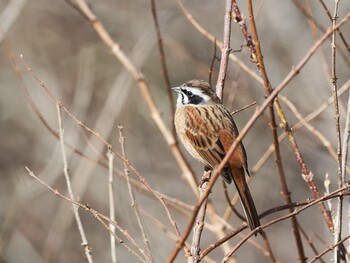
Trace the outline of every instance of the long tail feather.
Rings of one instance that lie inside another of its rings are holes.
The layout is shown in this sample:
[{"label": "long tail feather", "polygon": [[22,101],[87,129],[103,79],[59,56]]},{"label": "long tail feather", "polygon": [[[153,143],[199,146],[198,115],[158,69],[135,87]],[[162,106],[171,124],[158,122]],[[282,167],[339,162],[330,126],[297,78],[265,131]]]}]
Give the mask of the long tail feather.
[{"label": "long tail feather", "polygon": [[243,207],[247,220],[249,226],[251,230],[255,229],[255,228],[260,226],[260,223],[257,211],[252,197],[247,184],[245,180],[245,177],[243,168],[241,169],[234,169],[233,174],[233,181],[234,181],[240,197],[241,203]]}]

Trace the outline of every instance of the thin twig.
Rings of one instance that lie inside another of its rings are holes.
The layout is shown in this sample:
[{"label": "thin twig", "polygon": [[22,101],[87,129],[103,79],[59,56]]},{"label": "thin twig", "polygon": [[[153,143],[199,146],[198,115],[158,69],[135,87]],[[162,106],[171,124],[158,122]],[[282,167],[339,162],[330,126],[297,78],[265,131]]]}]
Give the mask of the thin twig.
[{"label": "thin twig", "polygon": [[316,256],[307,263],[311,263],[315,262],[321,257],[327,253],[331,251],[335,248],[339,247],[339,245],[346,241],[346,240],[350,238],[350,234],[348,235],[342,239],[337,242],[338,243],[333,244],[330,246],[325,250],[323,252]]},{"label": "thin twig", "polygon": [[[348,105],[347,110],[346,121],[343,138],[343,142],[342,167],[342,179],[344,183],[346,180],[347,165],[348,157],[349,140],[350,134],[350,95],[349,93],[348,100]],[[348,206],[348,210],[350,212],[350,203]],[[348,222],[350,228],[350,221],[348,217]],[[350,249],[350,243],[349,241],[348,250]],[[348,215],[349,215],[349,213],[348,211]]]},{"label": "thin twig", "polygon": [[[209,229],[210,228],[217,238],[218,239],[219,239],[226,235],[226,233],[225,229],[232,227],[223,219],[223,218],[219,216],[215,208],[214,203],[210,200],[208,200],[206,215],[210,220],[212,224],[213,225],[209,225],[207,222],[204,226]],[[230,249],[231,247],[230,241],[226,243],[222,245],[224,246],[220,246],[220,248],[225,255]],[[234,259],[232,263],[235,263]]]},{"label": "thin twig", "polygon": [[[130,181],[130,173],[126,164],[125,162],[124,165],[124,173],[126,178],[131,205],[134,211],[138,224],[140,230],[142,235],[143,241],[145,245],[149,259],[152,261],[152,254],[150,248],[148,239],[141,220],[139,212],[138,205],[136,201]],[[119,140],[121,147],[122,156],[126,159],[125,142],[125,138],[123,134],[123,126],[119,125],[118,124],[119,134]]]},{"label": "thin twig", "polygon": [[[303,6],[307,3],[309,8],[309,2],[305,2],[302,4],[298,3],[301,1],[294,0],[292,1],[306,18],[314,24],[322,33],[326,33],[326,30],[316,19],[312,14],[310,9],[311,8],[307,9]],[[343,51],[339,44],[336,44],[336,47],[341,56],[348,67],[350,66],[350,60],[347,53]],[[347,51],[350,52],[350,47],[341,31],[338,28],[339,35]],[[324,3],[323,0],[319,0],[326,13],[329,18],[330,21],[332,21],[332,15],[331,15],[329,10]],[[328,75],[329,73],[330,72],[326,73]]]},{"label": "thin twig", "polygon": [[265,246],[268,253],[269,259],[270,257],[271,262],[276,263],[278,262],[275,257],[273,252],[271,246],[268,236],[267,236],[265,231],[261,231],[262,234],[261,235],[265,243]]},{"label": "thin twig", "polygon": [[[160,27],[158,21],[157,13],[156,8],[156,4],[155,0],[151,0],[151,5],[152,15],[155,27],[157,37],[158,41],[158,46],[160,57],[162,68],[163,75],[167,90],[170,108],[170,123],[174,123],[174,109],[175,107],[173,98],[173,94],[171,89],[172,87],[171,85],[167,67],[165,53],[162,39],[161,34]],[[175,127],[176,126],[172,125],[172,130],[173,136],[177,142]]]},{"label": "thin twig", "polygon": [[106,141],[103,137],[101,137],[99,133],[93,130],[86,125],[80,120],[76,117],[65,107],[61,101],[56,98],[53,94],[39,78],[27,63],[24,59],[23,55],[21,55],[22,61],[26,65],[27,69],[32,75],[37,82],[55,102],[60,105],[60,106],[76,124],[90,133],[94,136],[101,142],[110,150],[129,167],[132,172],[139,178],[140,182],[144,184],[145,186],[162,205],[173,228],[175,232],[180,239],[180,234],[176,223],[172,216],[172,215],[162,195],[151,187],[146,180],[136,169],[129,160],[125,159],[119,152],[114,149],[111,144]]},{"label": "thin twig", "polygon": [[[337,149],[338,181],[338,187],[341,188],[343,184],[342,171],[342,147],[341,143],[340,122],[340,118],[338,98],[336,67],[336,49],[335,45],[336,41],[336,30],[333,30],[332,34],[332,42],[331,46],[332,56],[332,82],[333,86],[334,106],[334,115],[336,131]],[[334,244],[338,243],[341,239],[342,223],[343,198],[339,197],[336,212],[334,226],[335,224],[334,235]],[[333,29],[336,25],[336,21],[338,16],[338,8],[340,0],[335,1],[334,13],[332,21],[332,25]],[[335,263],[340,263],[340,252],[339,247],[336,247],[334,251],[334,259],[333,257]]]},{"label": "thin twig", "polygon": [[[223,92],[226,75],[228,64],[229,55],[231,51],[230,42],[231,25],[232,7],[232,0],[226,0],[225,13],[224,31],[223,33],[224,43],[221,55],[220,65],[216,87],[216,93],[220,100],[223,101]],[[203,201],[200,207],[196,216],[196,223],[193,229],[194,231],[193,238],[191,246],[191,257],[188,258],[188,262],[194,263],[199,262],[200,244],[200,240],[203,229],[205,216],[207,205],[207,201],[208,195]],[[208,181],[211,173],[204,172],[201,185],[199,187],[200,194],[199,199],[201,199],[205,192],[208,185]]]},{"label": "thin twig", "polygon": [[295,216],[299,214],[303,211],[314,205],[319,202],[323,202],[327,198],[330,196],[334,195],[343,191],[349,189],[350,185],[345,185],[345,186],[333,192],[328,196],[328,195],[315,200],[309,204],[303,207],[298,209],[298,208],[293,211],[293,212],[279,218],[272,220],[269,222],[255,229],[248,234],[227,254],[222,261],[222,263],[223,263],[227,262],[232,255],[253,235],[259,231],[268,227],[278,222],[285,220],[290,217]]},{"label": "thin twig", "polygon": [[[302,176],[304,180],[308,185],[311,192],[316,199],[320,197],[320,195],[317,186],[316,186],[313,178],[314,176],[307,166],[301,152],[297,142],[291,129],[286,119],[285,115],[279,102],[276,97],[275,104],[276,109],[281,121],[281,125],[284,129],[291,144],[298,163],[300,167]],[[330,216],[323,203],[320,203],[319,207],[328,226],[331,232],[333,231],[334,225]]]},{"label": "thin twig", "polygon": [[[316,203],[327,201],[325,200],[336,198],[343,195],[349,195],[350,193],[344,193],[344,191],[350,189],[350,185],[345,185],[342,189],[338,189],[333,192],[326,195],[318,199],[309,200],[307,204],[301,208],[294,209],[292,213],[288,213],[288,214],[277,218],[272,220],[258,228],[252,231],[241,240],[239,244],[237,244],[237,249],[244,243],[253,235],[259,231],[279,222],[283,221],[290,218],[292,216],[294,216],[314,205],[318,204]],[[215,248],[219,246],[248,227],[246,221],[242,225],[234,229],[224,237],[212,244],[201,253],[201,258],[202,258],[212,251]],[[269,214],[264,212],[258,218],[263,218]]]},{"label": "thin twig", "polygon": [[223,47],[221,51],[221,56],[220,65],[217,82],[216,85],[216,93],[221,101],[223,100],[223,93],[226,76],[227,69],[228,65],[229,54],[231,53],[230,39],[231,31],[232,9],[232,0],[226,0],[225,12],[224,23],[223,43]]},{"label": "thin twig", "polygon": [[215,61],[217,58],[216,53],[216,49],[217,45],[216,44],[216,37],[214,40],[214,46],[213,55],[210,66],[209,71],[209,78],[208,83],[209,81],[210,86],[212,86],[212,77],[213,69]]},{"label": "thin twig", "polygon": [[232,203],[228,193],[226,184],[224,180],[222,180],[222,181],[224,192],[225,197],[228,204],[231,209],[237,217],[243,221],[246,221],[246,218],[237,211],[235,207]]},{"label": "thin twig", "polygon": [[[345,38],[340,29],[337,29],[337,31],[343,42],[345,47],[350,54],[350,46],[347,42]],[[327,15],[331,22],[332,20],[333,22],[333,18],[329,10],[325,4],[323,0],[319,0],[319,1],[324,9]]]},{"label": "thin twig", "polygon": [[242,111],[255,105],[256,105],[256,101],[253,102],[247,105],[232,112],[231,111],[231,115],[233,115]]},{"label": "thin twig", "polygon": [[[302,3],[300,1],[296,0],[292,0],[292,1],[296,6],[308,20],[308,23],[311,34],[315,42],[319,38],[319,34],[318,27],[323,33],[325,29],[321,24],[316,21],[316,17],[314,17],[313,12],[310,1],[306,1]],[[322,70],[324,71],[324,75],[327,80],[327,83],[331,89],[331,78],[330,69],[326,59],[325,48],[326,47],[321,47],[318,52],[318,53],[320,60],[320,66],[322,66]]]},{"label": "thin twig", "polygon": [[[62,194],[57,190],[48,185],[48,184],[35,175],[33,171],[32,171],[27,167],[25,167],[29,175],[37,181],[44,186],[54,194],[76,206],[84,209],[85,210],[90,212],[99,222],[103,223],[103,226],[111,233],[112,233],[107,224],[105,224],[102,220],[101,222],[102,219],[114,225],[138,250],[147,260],[147,256],[134,240],[128,233],[129,232],[125,230],[118,225],[115,221],[111,221],[108,217],[100,213],[95,210],[89,205],[88,204],[84,205]],[[133,250],[122,241],[119,237],[115,235],[116,240],[126,248],[130,252],[142,262],[146,262],[146,260],[144,260]]]},{"label": "thin twig", "polygon": [[[75,200],[71,184],[70,176],[68,170],[68,166],[65,149],[64,136],[64,131],[62,126],[61,111],[61,105],[58,103],[56,103],[57,115],[58,119],[59,131],[60,143],[61,147],[61,151],[63,162],[63,170],[70,199]],[[72,204],[72,208],[78,228],[82,241],[82,246],[84,247],[84,251],[87,259],[89,263],[93,262],[91,251],[92,250],[89,244],[82,224],[78,210],[78,206],[74,204]]]},{"label": "thin twig", "polygon": [[[270,257],[269,252],[268,250],[267,250],[257,242],[253,239],[249,239],[247,242],[250,244],[260,252],[261,252],[261,254],[267,257]],[[227,229],[227,230],[232,231],[234,228],[223,218],[217,215],[216,214],[216,219],[218,223],[219,223]],[[228,243],[230,242],[226,242],[219,246],[221,248],[226,244],[229,248],[229,250],[225,251],[224,250],[225,254],[233,247]],[[239,233],[238,234],[239,238],[241,238],[244,236]],[[223,235],[221,236],[223,237],[227,235],[227,234]],[[205,259],[208,256],[206,256],[202,259]],[[222,237],[218,238],[221,239],[221,238]],[[235,260],[232,261],[235,262]],[[215,225],[214,227],[216,227]],[[202,258],[202,256],[200,257]],[[216,229],[217,231],[217,228]]]},{"label": "thin twig", "polygon": [[[204,29],[193,17],[183,4],[182,0],[177,0],[177,3],[181,9],[189,23],[199,32],[213,43],[217,43],[215,44],[221,49],[223,49],[223,45],[220,41],[216,40],[216,38]],[[259,81],[260,79],[259,75],[257,74],[252,70],[243,62],[236,56],[231,52],[229,55],[229,58],[240,67],[243,71],[247,73],[253,78]]]},{"label": "thin twig", "polygon": [[[282,194],[287,204],[292,202],[291,196],[291,192],[289,191],[284,170],[281,157],[280,151],[280,147],[278,139],[277,131],[277,127],[273,105],[272,101],[269,105],[270,125],[274,144],[275,160],[279,176],[281,186],[282,190]],[[256,60],[258,69],[263,80],[263,84],[265,92],[265,96],[269,96],[272,91],[272,87],[266,72],[263,57],[262,51],[255,22],[252,0],[248,0],[248,7],[249,15],[252,31],[253,39],[256,49]],[[291,221],[293,232],[297,247],[298,251],[299,259],[302,263],[306,262],[306,258],[300,233],[298,226],[298,222],[296,217],[291,217]],[[290,212],[294,211],[291,208]],[[277,97],[275,101],[276,104]]]},{"label": "thin twig", "polygon": [[[124,243],[122,239],[113,232],[111,230],[107,224],[103,221],[101,217],[97,211],[93,210],[91,212],[96,219],[101,223],[106,230],[110,232],[110,233],[118,243],[123,245],[127,250],[129,252],[139,260],[139,261],[147,263],[149,262],[148,258],[147,261],[142,259],[138,254],[131,249],[128,245]],[[86,210],[90,211],[91,208],[87,206]],[[109,223],[109,225],[112,224],[113,226],[113,223]]]},{"label": "thin twig", "polygon": [[[191,245],[191,255],[187,260],[188,263],[197,263],[201,260],[199,260],[200,250],[200,244],[201,236],[204,226],[204,221],[206,213],[207,204],[206,200],[201,206],[199,211],[197,215],[196,222],[193,228],[193,237]],[[207,171],[209,172],[204,172],[204,174],[202,177],[203,182],[199,187],[200,193],[200,197],[204,194],[207,185],[210,178],[211,171]]]},{"label": "thin twig", "polygon": [[[182,237],[181,238],[174,248],[167,262],[173,262],[184,243],[190,233],[200,206],[202,204],[209,194],[211,189],[213,186],[220,173],[239,144],[244,137],[271,102],[272,102],[279,92],[281,92],[298,73],[309,60],[315,52],[326,39],[330,36],[334,28],[328,30],[309,50],[299,63],[295,66],[279,85],[273,91],[266,99],[263,103],[253,115],[249,120],[236,139],[231,146],[225,157],[218,166],[212,175],[212,178],[203,197],[202,197],[194,207],[192,217],[187,226]],[[340,27],[347,22],[350,18],[350,12],[338,23],[335,29]]]},{"label": "thin twig", "polygon": [[[164,233],[167,237],[176,242],[177,241],[177,237],[176,236],[173,232],[169,231],[168,227],[167,227],[159,220],[154,216],[142,209],[140,209],[141,214],[143,214],[146,218],[147,219],[151,221],[151,223]],[[215,261],[209,257],[206,257],[202,260],[205,262],[211,263],[215,263],[217,261]],[[190,244],[187,244],[187,246],[190,246]]]},{"label": "thin twig", "polygon": [[[122,64],[130,73],[136,82],[152,118],[160,132],[162,134],[179,166],[183,172],[184,176],[194,193],[198,196],[197,180],[194,174],[179,148],[174,137],[165,124],[163,120],[160,112],[150,92],[150,88],[143,75],[131,61],[121,48],[120,44],[114,41],[102,23],[87,4],[85,0],[76,0],[76,6],[75,6],[91,24],[101,39],[105,44]],[[72,3],[69,0],[68,3]]]},{"label": "thin twig", "polygon": [[[110,213],[109,215],[111,220],[115,222],[115,211],[114,194],[114,190],[113,169],[113,163],[114,155],[109,149],[107,153],[108,161],[108,183],[109,203]],[[117,262],[116,249],[116,240],[113,234],[115,234],[115,226],[109,223],[109,227],[111,231],[110,235],[111,255],[111,259],[113,263]]]},{"label": "thin twig", "polygon": [[[13,52],[7,38],[5,38],[4,44],[8,49],[10,59],[12,62],[13,67],[21,83],[21,89],[25,95],[27,101],[31,108],[38,117],[42,123],[54,137],[59,139],[59,134],[49,124],[45,118],[40,112],[38,108],[28,92],[28,88],[23,80],[23,77],[14,57]],[[190,210],[192,209],[192,206],[173,198],[156,191],[158,195],[162,197],[166,203],[184,215],[183,209]],[[91,162],[93,162],[101,166],[101,167],[108,168],[108,162],[104,155],[100,154],[100,160],[95,160],[85,154],[70,144],[65,142],[66,146],[75,152],[75,153]],[[152,196],[152,195],[142,183],[130,177],[132,185],[138,189],[142,193]],[[126,178],[121,174],[123,173],[115,168],[114,167],[113,171],[116,175],[121,176],[122,180]],[[85,132],[83,134],[84,138],[86,138]],[[95,152],[95,148],[91,145],[92,148]],[[89,140],[86,142],[91,144]]]},{"label": "thin twig", "polygon": [[[304,230],[302,226],[299,226],[301,232],[304,237],[307,241],[309,245],[315,254],[317,256],[319,253],[314,244],[312,239],[308,237],[307,233]],[[321,258],[323,257],[319,257],[318,259],[321,263],[325,263],[325,261]]]},{"label": "thin twig", "polygon": [[[316,130],[310,123],[314,119],[326,110],[333,102],[333,96],[329,97],[328,100],[315,110],[309,114],[305,117],[302,116],[292,104],[285,96],[279,95],[279,97],[292,111],[299,120],[300,121],[291,127],[294,132],[304,126],[321,141],[324,146],[336,161],[336,154],[332,147],[330,142],[326,138],[323,134]],[[257,163],[252,167],[251,172],[252,175],[256,174],[260,170],[262,166],[272,154],[274,150],[273,144],[271,144]],[[350,85],[350,80],[339,89],[338,94],[339,96],[349,89]],[[279,142],[281,142],[288,136],[284,133],[279,136]],[[346,168],[350,171],[349,167]]]},{"label": "thin twig", "polygon": [[252,61],[256,63],[257,62],[256,55],[256,51],[255,46],[252,40],[252,38],[247,28],[247,26],[245,20],[240,11],[238,4],[237,4],[236,0],[234,0],[232,1],[233,5],[233,9],[235,14],[234,18],[234,22],[238,23],[243,34],[246,40],[246,44],[249,48],[250,49],[251,57]]},{"label": "thin twig", "polygon": [[[59,139],[59,133],[52,127],[51,127],[49,123],[41,113],[38,107],[32,97],[31,97],[27,86],[23,79],[23,77],[20,69],[17,65],[17,63],[14,55],[13,50],[7,38],[5,38],[4,41],[5,47],[7,48],[8,54],[14,70],[21,84],[20,86],[21,90],[24,95],[26,101],[29,105],[29,106],[34,113],[39,119],[44,126],[49,132],[51,134],[56,138]],[[76,154],[92,162],[98,163],[100,165],[104,167],[108,167],[107,166],[105,161],[104,163],[105,157],[101,155],[101,159],[103,160],[95,160],[85,154],[81,151],[79,150],[71,144],[65,141],[65,145],[70,149]]]}]

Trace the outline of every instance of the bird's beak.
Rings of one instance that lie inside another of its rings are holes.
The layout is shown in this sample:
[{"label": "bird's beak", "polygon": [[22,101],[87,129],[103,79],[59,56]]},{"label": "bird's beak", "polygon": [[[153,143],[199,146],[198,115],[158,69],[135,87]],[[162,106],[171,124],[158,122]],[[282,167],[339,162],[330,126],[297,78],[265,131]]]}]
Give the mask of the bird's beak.
[{"label": "bird's beak", "polygon": [[180,92],[180,87],[172,87],[171,89],[176,92]]}]

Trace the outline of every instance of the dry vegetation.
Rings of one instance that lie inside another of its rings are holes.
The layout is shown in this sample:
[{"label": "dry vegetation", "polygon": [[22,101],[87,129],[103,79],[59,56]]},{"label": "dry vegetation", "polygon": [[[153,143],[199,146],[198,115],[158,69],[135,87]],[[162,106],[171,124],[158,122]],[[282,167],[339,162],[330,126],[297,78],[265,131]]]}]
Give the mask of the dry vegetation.
[{"label": "dry vegetation", "polygon": [[[1,86],[0,109],[0,177],[0,262],[286,262],[324,262],[344,260],[344,247],[350,253],[347,151],[348,147],[350,112],[349,94],[350,80],[350,1],[305,0],[213,1],[206,0],[93,1],[78,0],[54,1],[0,0],[0,76]],[[251,174],[249,185],[261,218],[263,235],[253,236],[256,231],[249,231],[242,219],[242,210],[234,187],[223,185],[217,173],[213,173],[210,182],[197,189],[203,170],[176,142],[172,121],[174,101],[169,88],[194,78],[209,80],[219,93],[223,91],[224,103],[232,112],[251,105],[235,113],[234,117],[246,147]],[[207,209],[200,209],[202,203],[207,205]]]}]

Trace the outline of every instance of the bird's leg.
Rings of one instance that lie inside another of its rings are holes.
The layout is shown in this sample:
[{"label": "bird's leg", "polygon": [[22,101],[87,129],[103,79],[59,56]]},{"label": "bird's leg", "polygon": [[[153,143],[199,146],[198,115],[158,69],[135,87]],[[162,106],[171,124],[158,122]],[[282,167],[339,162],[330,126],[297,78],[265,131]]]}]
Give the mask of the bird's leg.
[{"label": "bird's leg", "polygon": [[209,182],[210,177],[211,175],[212,169],[207,166],[205,166],[204,169],[204,173],[200,181],[200,183],[199,187],[203,187],[202,186],[205,182]]}]

